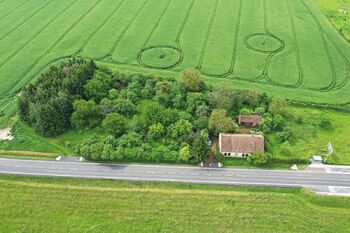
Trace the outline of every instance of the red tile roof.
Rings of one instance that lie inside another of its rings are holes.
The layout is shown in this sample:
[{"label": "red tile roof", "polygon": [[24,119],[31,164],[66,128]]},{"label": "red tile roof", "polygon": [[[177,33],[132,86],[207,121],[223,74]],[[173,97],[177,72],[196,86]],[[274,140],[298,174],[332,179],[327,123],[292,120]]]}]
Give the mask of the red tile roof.
[{"label": "red tile roof", "polygon": [[249,153],[258,152],[256,151],[264,152],[264,137],[260,135],[242,134],[220,134],[220,152],[223,153]]},{"label": "red tile roof", "polygon": [[239,122],[240,124],[245,123],[249,123],[256,124],[260,123],[260,122],[262,119],[262,117],[258,115],[239,115]]}]

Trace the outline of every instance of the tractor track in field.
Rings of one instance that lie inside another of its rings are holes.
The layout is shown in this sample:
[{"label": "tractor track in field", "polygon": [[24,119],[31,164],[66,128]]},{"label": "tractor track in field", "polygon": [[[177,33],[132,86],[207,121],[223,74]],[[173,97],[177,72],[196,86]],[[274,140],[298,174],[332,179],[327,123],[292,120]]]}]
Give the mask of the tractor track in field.
[{"label": "tractor track in field", "polygon": [[[77,21],[66,30],[50,48],[44,52],[41,56],[36,59],[34,63],[25,70],[22,75],[23,77],[27,74],[34,69],[34,68],[46,55],[50,53],[53,48],[73,29],[82,19],[86,17],[86,15],[90,13],[102,0],[99,0],[86,11],[83,15],[79,17]],[[65,8],[59,14],[60,16],[62,12],[62,14],[76,3],[79,0],[77,0],[72,4],[71,4]],[[15,84],[11,86],[11,87],[7,89],[10,90],[15,89],[13,88],[17,86],[17,84]],[[56,16],[52,22],[56,19],[58,18]],[[56,60],[61,60],[61,58],[57,58]],[[0,68],[2,66],[1,64]],[[67,56],[70,57],[72,56]]]},{"label": "tractor track in field", "polygon": [[[154,34],[154,33],[158,28],[160,24],[160,23],[166,14],[170,6],[172,1],[170,0],[168,0],[168,1],[166,5],[156,23],[154,26],[151,30],[149,34],[143,44],[142,47],[141,51],[137,54],[137,58],[136,59],[138,63],[142,66],[144,66],[148,68],[157,68],[155,67],[148,67],[142,60],[142,54],[146,49],[150,49],[147,47],[150,40]],[[161,47],[159,46],[154,46],[157,47]],[[167,68],[168,69],[171,67]]]},{"label": "tractor track in field", "polygon": [[[192,11],[195,4],[197,0],[192,0],[192,1],[186,13],[184,20],[181,25],[180,29],[175,40],[175,43],[178,49],[181,51],[183,51],[182,49],[181,43],[180,41],[189,17],[190,17]],[[179,63],[180,64],[182,63],[184,59],[184,55],[183,52],[181,54],[181,55]]]},{"label": "tractor track in field", "polygon": [[18,6],[11,10],[7,13],[4,15],[0,17],[0,21],[4,19],[8,16],[12,14],[18,10],[19,9],[26,5],[29,1],[30,3],[30,0],[24,0],[23,2],[18,5]]},{"label": "tractor track in field", "polygon": [[304,0],[301,0],[302,5],[303,5],[308,12],[312,17],[317,26],[319,33],[321,37],[323,46],[324,46],[328,62],[330,66],[332,74],[332,78],[331,82],[327,87],[321,88],[315,88],[307,87],[307,89],[314,90],[329,90],[333,89],[336,85],[336,80],[337,82],[335,67],[332,61],[330,52],[324,35],[325,33],[322,28],[321,24],[318,20],[314,13],[312,11],[306,4]]},{"label": "tractor track in field", "polygon": [[17,25],[8,32],[2,36],[0,37],[0,41],[2,41],[4,39],[19,28],[21,26],[24,24],[33,17],[35,16],[54,1],[56,0],[50,0],[47,2],[36,11],[27,17]]},{"label": "tractor track in field", "polygon": [[121,0],[119,4],[117,6],[107,17],[93,32],[85,41],[82,45],[80,49],[76,52],[77,55],[81,55],[84,51],[86,47],[91,40],[106,24],[107,23],[112,19],[121,7],[126,1],[127,0]]},{"label": "tractor track in field", "polygon": [[[166,14],[172,2],[172,0],[169,0],[165,8],[159,18],[157,22],[146,39],[143,45],[141,50],[138,54],[137,56],[137,60],[138,64],[144,67],[154,69],[160,69],[165,70],[172,69],[179,65],[182,62],[183,58],[183,53],[181,50],[174,46],[164,46],[158,45],[160,46],[154,46],[148,47],[149,42],[152,37],[154,34],[154,33],[158,28],[162,20]],[[180,59],[175,63],[166,67],[157,67],[148,65],[144,62],[142,61],[142,57],[143,53],[149,49],[158,48],[163,48],[161,47],[166,47],[171,48],[175,50],[177,50],[180,55]]]},{"label": "tractor track in field", "polygon": [[[267,4],[267,0],[263,0],[264,21],[264,26],[265,34],[281,42],[281,47],[277,50],[273,52],[269,53],[266,59],[262,74],[258,77],[254,79],[260,81],[265,79],[268,83],[276,85],[281,85],[274,82],[268,77],[268,69],[269,69],[272,58],[277,54],[283,51],[285,47],[285,41],[280,39],[271,32],[268,27],[268,19]],[[289,85],[287,86],[291,86],[293,85]]]},{"label": "tractor track in field", "polygon": [[243,6],[243,0],[240,0],[238,9],[237,20],[235,21],[236,25],[234,32],[234,43],[231,61],[230,67],[228,71],[222,74],[215,74],[208,72],[204,72],[203,70],[203,74],[219,78],[226,78],[230,76],[234,71],[235,64],[237,55],[238,43],[239,31],[241,24],[241,18]]},{"label": "tractor track in field", "polygon": [[12,54],[5,59],[1,64],[0,62],[0,68],[4,66],[6,64],[13,58],[17,55],[24,49],[26,48],[28,44],[29,44],[37,37],[46,29],[58,18],[63,14],[75,4],[80,0],[73,0],[75,1],[71,4],[70,4],[60,11],[57,15],[52,18],[36,33],[31,37],[30,37],[28,41],[26,42],[18,49]]},{"label": "tractor track in field", "polygon": [[144,50],[147,46],[154,33],[157,29],[159,27],[160,23],[164,17],[168,10],[172,1],[170,0],[168,0],[166,6],[165,4],[165,8],[162,11],[162,12],[157,20],[156,24],[154,26],[151,30],[145,41],[142,46],[142,47]]},{"label": "tractor track in field", "polygon": [[288,16],[290,20],[291,27],[293,40],[293,44],[295,53],[298,71],[298,81],[294,88],[298,88],[299,87],[303,84],[304,80],[304,76],[302,67],[301,62],[300,54],[300,50],[297,37],[295,22],[294,17],[289,0],[285,0],[288,12]]},{"label": "tractor track in field", "polygon": [[[179,61],[174,65],[170,67],[166,68],[147,67],[147,68],[157,70],[171,70],[183,62],[184,57],[181,46],[180,39],[184,30],[184,29],[189,17],[194,5],[197,0],[192,0],[192,1],[189,7],[188,8],[183,21],[181,24],[181,26],[179,31],[175,39],[175,44],[177,45],[173,47],[180,51],[181,51]],[[129,63],[129,64],[116,61],[115,61],[111,59],[105,60],[109,57],[108,55],[103,58],[105,59],[97,59],[97,61],[111,63],[109,64],[122,65],[126,65],[134,67],[141,67],[138,65]]]},{"label": "tractor track in field", "polygon": [[221,0],[215,0],[215,3],[213,11],[211,15],[211,17],[208,25],[207,30],[204,41],[203,42],[200,57],[198,64],[196,68],[196,69],[201,70],[202,70],[203,61],[205,56],[208,44],[208,43],[212,29],[215,19],[217,11],[220,1]]},{"label": "tractor track in field", "polygon": [[109,59],[113,60],[113,55],[117,49],[118,46],[121,41],[124,37],[131,26],[135,21],[141,13],[142,11],[150,0],[145,0],[141,6],[131,20],[127,25],[119,36],[111,49],[105,57],[105,59],[108,58],[106,59],[111,58]]},{"label": "tractor track in field", "polygon": [[7,1],[5,0],[1,0],[0,2],[0,6]]},{"label": "tractor track in field", "polygon": [[33,70],[35,66],[53,50],[56,45],[60,43],[67,34],[78,24],[90,13],[103,1],[101,0],[99,0],[94,4],[85,12],[79,17],[77,21],[70,26],[48,49],[38,58],[35,61],[27,70],[23,73],[24,75],[28,73],[32,70]]}]

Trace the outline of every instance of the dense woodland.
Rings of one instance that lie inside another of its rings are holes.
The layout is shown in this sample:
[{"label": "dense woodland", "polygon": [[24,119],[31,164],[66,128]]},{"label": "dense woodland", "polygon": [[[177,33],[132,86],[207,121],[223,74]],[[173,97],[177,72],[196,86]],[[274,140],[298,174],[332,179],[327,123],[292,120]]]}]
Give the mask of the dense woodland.
[{"label": "dense woodland", "polygon": [[[23,90],[19,99],[19,112],[22,120],[35,129],[39,134],[49,137],[56,136],[71,128],[79,129],[87,128],[105,132],[105,136],[96,136],[92,135],[79,145],[74,145],[76,153],[92,160],[157,161],[195,163],[211,158],[219,160],[220,156],[215,149],[215,142],[219,133],[233,133],[241,130],[236,122],[237,114],[258,114],[264,116],[261,124],[253,129],[256,133],[263,134],[268,138],[268,134],[273,131],[277,131],[281,142],[287,142],[293,135],[292,130],[286,126],[285,114],[286,101],[281,98],[271,98],[265,94],[261,94],[253,90],[236,90],[228,86],[217,87],[213,88],[205,85],[201,73],[194,69],[185,70],[178,81],[171,78],[154,77],[138,74],[115,72],[103,67],[98,67],[91,61],[73,59],[64,62],[58,66],[53,66],[40,76],[37,82]],[[251,157],[252,162],[261,163],[267,162],[268,155],[260,155]],[[214,142],[214,149],[209,147],[210,141]]]}]

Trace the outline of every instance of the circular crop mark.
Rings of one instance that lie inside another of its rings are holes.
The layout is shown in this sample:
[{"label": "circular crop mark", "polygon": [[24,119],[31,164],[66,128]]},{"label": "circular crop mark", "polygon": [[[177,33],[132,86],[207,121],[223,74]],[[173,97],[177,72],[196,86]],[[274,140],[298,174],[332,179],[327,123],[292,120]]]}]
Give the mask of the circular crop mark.
[{"label": "circular crop mark", "polygon": [[255,34],[246,38],[245,43],[248,48],[254,51],[265,53],[273,53],[283,48],[284,44],[283,41],[276,37],[270,35],[264,34]]},{"label": "circular crop mark", "polygon": [[140,53],[138,57],[138,62],[143,66],[148,68],[163,69],[170,69],[175,67],[181,63],[183,58],[183,55],[181,50],[175,47],[169,46],[156,46],[154,47],[150,47],[143,49]]}]

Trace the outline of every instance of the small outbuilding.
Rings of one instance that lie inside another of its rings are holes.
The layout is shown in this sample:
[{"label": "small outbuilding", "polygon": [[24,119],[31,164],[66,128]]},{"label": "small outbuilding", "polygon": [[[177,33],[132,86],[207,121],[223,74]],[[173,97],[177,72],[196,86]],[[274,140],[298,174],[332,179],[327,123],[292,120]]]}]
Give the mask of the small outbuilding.
[{"label": "small outbuilding", "polygon": [[247,157],[253,153],[256,152],[265,152],[265,148],[264,145],[265,141],[264,137],[260,135],[248,134],[220,134],[219,139],[219,143],[220,153],[221,153],[226,157]]},{"label": "small outbuilding", "polygon": [[238,118],[239,125],[243,126],[252,127],[256,126],[257,125],[261,122],[262,118],[260,115],[239,115]]}]

